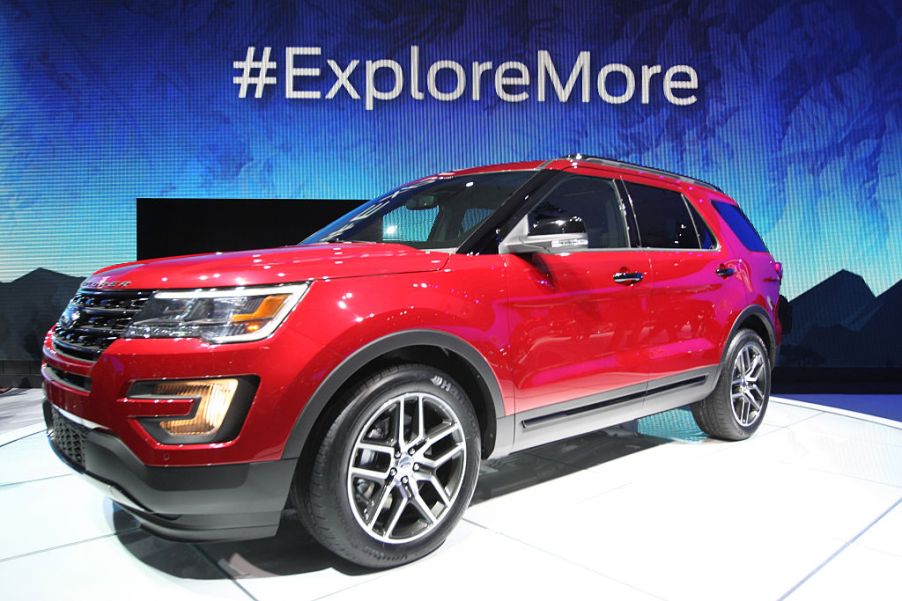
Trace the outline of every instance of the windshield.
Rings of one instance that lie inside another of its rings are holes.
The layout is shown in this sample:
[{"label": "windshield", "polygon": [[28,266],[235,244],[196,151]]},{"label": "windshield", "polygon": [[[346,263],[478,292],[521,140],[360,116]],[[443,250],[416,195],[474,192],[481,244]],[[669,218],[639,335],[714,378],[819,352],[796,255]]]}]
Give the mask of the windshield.
[{"label": "windshield", "polygon": [[535,171],[512,171],[480,174],[428,180],[401,187],[368,203],[335,221],[304,240],[303,244],[326,242],[387,242],[404,244],[421,249],[451,249],[459,247],[468,236],[493,213],[520,187],[534,175]]}]

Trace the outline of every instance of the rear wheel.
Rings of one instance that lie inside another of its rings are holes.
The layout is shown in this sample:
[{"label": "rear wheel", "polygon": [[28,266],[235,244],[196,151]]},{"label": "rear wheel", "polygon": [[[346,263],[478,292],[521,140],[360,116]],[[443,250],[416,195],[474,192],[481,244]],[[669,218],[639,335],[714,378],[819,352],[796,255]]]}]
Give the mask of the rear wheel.
[{"label": "rear wheel", "polygon": [[439,547],[461,517],[472,496],[477,477],[481,451],[478,423],[472,407],[460,388],[447,374],[426,365],[407,364],[384,369],[356,387],[324,436],[314,459],[304,468],[302,463],[293,489],[300,520],[320,543],[340,556],[366,567],[390,567],[418,559]]},{"label": "rear wheel", "polygon": [[728,440],[743,440],[752,435],[761,424],[769,399],[771,383],[771,367],[769,354],[761,338],[753,330],[743,329],[732,339],[716,386],[708,397],[692,406],[693,415],[700,428],[712,437]]}]

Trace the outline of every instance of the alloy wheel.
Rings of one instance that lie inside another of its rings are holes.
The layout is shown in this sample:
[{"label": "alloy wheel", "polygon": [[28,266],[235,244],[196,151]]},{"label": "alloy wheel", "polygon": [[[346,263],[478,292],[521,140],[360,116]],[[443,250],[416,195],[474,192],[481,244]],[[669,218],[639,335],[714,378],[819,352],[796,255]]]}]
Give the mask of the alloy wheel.
[{"label": "alloy wheel", "polygon": [[460,492],[466,465],[466,442],[459,419],[448,404],[434,395],[424,392],[409,392],[395,397],[382,404],[368,420],[358,435],[352,450],[347,475],[348,496],[355,519],[367,534],[379,541],[397,544],[413,541],[433,531],[449,513]]},{"label": "alloy wheel", "polygon": [[732,370],[731,405],[734,416],[738,424],[746,428],[750,427],[759,419],[766,399],[767,379],[766,361],[762,351],[757,345],[747,344],[738,351]]}]

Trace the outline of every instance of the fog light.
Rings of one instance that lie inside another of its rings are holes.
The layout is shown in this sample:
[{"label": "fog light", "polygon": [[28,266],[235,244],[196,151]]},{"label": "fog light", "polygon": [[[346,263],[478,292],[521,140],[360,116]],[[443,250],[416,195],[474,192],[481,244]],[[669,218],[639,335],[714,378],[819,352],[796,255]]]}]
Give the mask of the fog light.
[{"label": "fog light", "polygon": [[205,436],[215,434],[222,425],[238,386],[238,379],[234,378],[220,379],[162,382],[154,383],[151,394],[160,398],[187,397],[196,399],[196,405],[192,416],[187,418],[168,419],[159,423],[160,428],[172,436]]}]

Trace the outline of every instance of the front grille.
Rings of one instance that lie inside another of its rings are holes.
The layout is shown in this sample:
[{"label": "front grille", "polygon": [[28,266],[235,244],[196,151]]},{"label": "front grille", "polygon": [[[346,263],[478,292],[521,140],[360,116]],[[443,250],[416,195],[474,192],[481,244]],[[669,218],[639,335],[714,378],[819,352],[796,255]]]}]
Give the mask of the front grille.
[{"label": "front grille", "polygon": [[58,322],[54,331],[53,344],[57,351],[76,358],[94,362],[106,348],[121,336],[150,296],[151,292],[141,291],[124,291],[90,290],[82,289],[74,297]]},{"label": "front grille", "polygon": [[63,417],[55,407],[51,407],[50,420],[51,424],[48,433],[50,439],[63,455],[80,468],[84,468],[84,442],[87,435],[88,429]]}]

